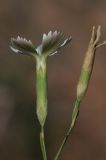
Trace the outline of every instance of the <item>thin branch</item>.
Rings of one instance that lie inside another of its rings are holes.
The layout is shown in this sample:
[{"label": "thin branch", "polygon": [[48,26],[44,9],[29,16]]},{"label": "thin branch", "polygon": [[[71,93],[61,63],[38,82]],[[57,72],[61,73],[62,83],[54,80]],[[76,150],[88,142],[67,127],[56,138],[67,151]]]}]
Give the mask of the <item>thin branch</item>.
[{"label": "thin branch", "polygon": [[45,143],[44,132],[44,128],[42,126],[40,134],[40,141],[41,147],[43,158],[43,160],[47,160],[47,157]]},{"label": "thin branch", "polygon": [[70,135],[73,130],[73,129],[75,126],[76,122],[79,112],[80,101],[77,99],[76,99],[73,110],[72,117],[72,121],[68,130],[64,138],[58,151],[54,159],[54,160],[58,160],[59,157],[62,151],[64,146],[67,141],[67,139],[68,139]]}]

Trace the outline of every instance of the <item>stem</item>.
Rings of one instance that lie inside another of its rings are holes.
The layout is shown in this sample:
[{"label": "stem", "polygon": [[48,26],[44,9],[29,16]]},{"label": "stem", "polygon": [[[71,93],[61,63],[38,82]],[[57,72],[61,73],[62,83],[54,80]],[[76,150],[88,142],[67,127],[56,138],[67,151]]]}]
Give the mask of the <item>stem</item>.
[{"label": "stem", "polygon": [[40,136],[40,140],[41,148],[42,152],[43,160],[47,160],[46,148],[45,143],[44,128],[45,123],[47,115],[47,78],[46,63],[46,58],[42,56],[38,56],[40,57],[36,57],[36,66],[37,64],[36,69],[36,89],[37,101],[37,105],[36,109],[37,117],[41,127]]},{"label": "stem", "polygon": [[62,151],[64,146],[67,141],[67,140],[69,137],[76,123],[76,122],[79,112],[80,100],[78,99],[76,99],[73,110],[72,115],[72,120],[69,128],[64,138],[58,151],[54,159],[54,160],[58,160],[59,157]]},{"label": "stem", "polygon": [[42,150],[43,160],[47,160],[47,157],[45,144],[45,140],[44,136],[45,138],[44,133],[44,129],[45,128],[41,127],[40,138],[41,150]]}]

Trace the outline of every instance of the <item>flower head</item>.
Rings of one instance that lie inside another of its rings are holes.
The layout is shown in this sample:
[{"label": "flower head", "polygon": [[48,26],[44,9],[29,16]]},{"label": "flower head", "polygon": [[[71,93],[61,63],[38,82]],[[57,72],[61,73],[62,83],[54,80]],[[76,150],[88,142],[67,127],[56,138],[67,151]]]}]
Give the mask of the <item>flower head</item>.
[{"label": "flower head", "polygon": [[12,38],[11,41],[12,45],[10,47],[13,51],[20,54],[33,55],[39,55],[37,56],[46,55],[52,55],[56,53],[63,47],[70,42],[72,38],[70,37],[64,40],[64,37],[62,32],[55,31],[55,32],[50,31],[48,34],[43,33],[42,43],[37,47],[35,47],[31,41],[30,39],[29,41],[24,38],[19,37],[19,36],[15,39],[16,38]]}]

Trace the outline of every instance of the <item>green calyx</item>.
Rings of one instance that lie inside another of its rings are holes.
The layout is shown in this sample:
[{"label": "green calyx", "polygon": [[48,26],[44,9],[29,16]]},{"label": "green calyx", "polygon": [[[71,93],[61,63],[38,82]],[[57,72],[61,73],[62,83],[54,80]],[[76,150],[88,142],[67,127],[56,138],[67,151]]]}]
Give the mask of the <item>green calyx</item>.
[{"label": "green calyx", "polygon": [[77,97],[79,100],[83,98],[86,93],[88,86],[91,74],[91,71],[90,70],[86,70],[83,68],[82,68],[80,76],[79,82],[77,86]]},{"label": "green calyx", "polygon": [[36,106],[37,104],[36,108],[36,111],[39,122],[41,126],[44,126],[47,114],[47,78],[46,63],[46,57],[42,56],[40,56],[36,58],[36,89],[37,101]]}]

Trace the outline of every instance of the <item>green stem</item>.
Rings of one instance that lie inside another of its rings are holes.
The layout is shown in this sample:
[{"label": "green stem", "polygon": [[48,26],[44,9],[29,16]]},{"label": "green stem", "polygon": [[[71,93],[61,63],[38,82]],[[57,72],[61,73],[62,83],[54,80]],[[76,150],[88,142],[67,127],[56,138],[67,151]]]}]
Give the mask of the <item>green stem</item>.
[{"label": "green stem", "polygon": [[40,57],[36,57],[36,89],[37,101],[37,105],[36,109],[37,117],[41,127],[40,137],[41,151],[42,149],[43,160],[47,160],[46,148],[45,143],[44,128],[45,123],[47,115],[47,78],[46,63],[46,57],[42,56],[38,56]]},{"label": "green stem", "polygon": [[43,158],[43,160],[47,160],[47,157],[45,144],[45,140],[44,136],[45,138],[44,133],[44,128],[42,126],[40,134],[40,141],[41,147]]},{"label": "green stem", "polygon": [[59,157],[62,151],[64,146],[67,141],[67,140],[73,129],[76,123],[76,122],[79,112],[80,101],[81,102],[79,99],[76,99],[73,110],[72,115],[72,120],[69,128],[64,138],[58,151],[54,159],[54,160],[58,160]]}]

